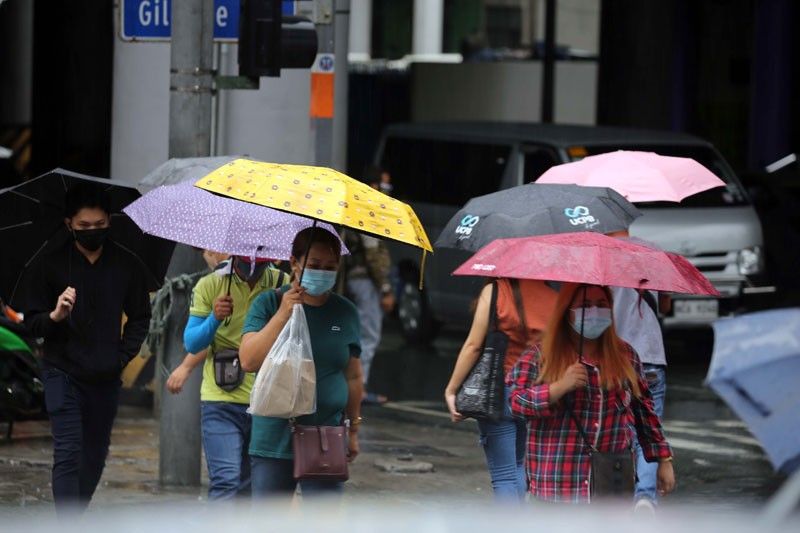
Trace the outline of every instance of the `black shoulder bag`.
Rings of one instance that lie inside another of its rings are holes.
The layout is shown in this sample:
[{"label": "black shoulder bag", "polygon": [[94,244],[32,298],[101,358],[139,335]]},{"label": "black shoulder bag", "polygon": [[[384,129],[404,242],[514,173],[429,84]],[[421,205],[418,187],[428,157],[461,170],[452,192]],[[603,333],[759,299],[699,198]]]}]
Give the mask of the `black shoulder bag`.
[{"label": "black shoulder bag", "polygon": [[498,329],[497,318],[497,298],[498,288],[496,280],[492,287],[492,294],[489,312],[489,329],[487,333],[481,355],[456,394],[456,409],[465,417],[488,419],[496,421],[503,417],[505,404],[504,360],[508,344],[508,336]]},{"label": "black shoulder bag", "polygon": [[636,477],[634,452],[630,449],[622,452],[599,452],[591,443],[583,427],[574,412],[572,397],[566,403],[567,410],[572,420],[576,425],[585,444],[590,450],[591,471],[590,476],[590,492],[592,499],[629,498],[633,496],[635,487]]},{"label": "black shoulder bag", "polygon": [[[223,349],[213,354],[213,360],[215,384],[224,391],[231,392],[237,389],[243,382],[246,374],[240,365],[238,349]],[[281,296],[280,285],[275,289],[277,296],[277,305],[280,306]],[[285,272],[280,273],[279,284],[285,279]],[[230,295],[230,279],[229,277],[227,294]],[[225,320],[229,322],[230,316]]]}]

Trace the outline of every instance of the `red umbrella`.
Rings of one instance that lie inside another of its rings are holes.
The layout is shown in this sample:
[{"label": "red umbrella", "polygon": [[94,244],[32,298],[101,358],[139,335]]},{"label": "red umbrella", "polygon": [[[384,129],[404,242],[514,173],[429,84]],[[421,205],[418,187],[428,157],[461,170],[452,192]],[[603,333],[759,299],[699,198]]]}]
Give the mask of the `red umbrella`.
[{"label": "red umbrella", "polygon": [[630,241],[614,238],[591,232],[580,232],[496,240],[484,247],[452,273],[456,275],[483,276],[558,281],[637,288],[661,291],[719,296],[718,290],[697,269],[682,256]]}]

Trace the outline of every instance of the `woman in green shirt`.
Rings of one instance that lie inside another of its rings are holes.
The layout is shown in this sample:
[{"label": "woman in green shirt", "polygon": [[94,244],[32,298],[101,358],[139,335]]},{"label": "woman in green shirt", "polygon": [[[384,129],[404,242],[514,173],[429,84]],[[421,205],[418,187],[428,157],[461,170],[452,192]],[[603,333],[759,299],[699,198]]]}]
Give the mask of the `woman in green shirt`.
[{"label": "woman in green shirt", "polygon": [[[264,292],[252,303],[245,322],[239,356],[243,370],[254,372],[258,370],[290,317],[294,304],[302,304],[309,328],[317,380],[317,409],[315,413],[296,419],[299,424],[335,426],[342,423],[343,417],[350,420],[349,452],[351,462],[359,452],[358,435],[361,399],[363,395],[359,322],[356,308],[350,301],[332,292],[340,262],[340,241],[335,235],[321,228],[308,228],[299,232],[293,242],[291,262],[293,282],[281,289],[280,302],[275,291]],[[252,493],[254,497],[293,493],[296,487],[293,472],[290,428],[286,419],[253,416],[250,448]],[[341,490],[342,483],[326,481],[303,481],[300,488],[307,494],[317,492],[333,492]],[[297,283],[308,252],[301,286]]]}]

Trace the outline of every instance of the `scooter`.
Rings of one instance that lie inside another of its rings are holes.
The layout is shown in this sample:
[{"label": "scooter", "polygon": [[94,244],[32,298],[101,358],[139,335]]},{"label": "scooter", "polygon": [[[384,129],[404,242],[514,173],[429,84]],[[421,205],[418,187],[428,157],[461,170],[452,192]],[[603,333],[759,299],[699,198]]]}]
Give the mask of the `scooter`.
[{"label": "scooter", "polygon": [[44,389],[39,365],[34,355],[35,341],[29,334],[16,313],[0,301],[0,422],[7,422],[6,439],[11,439],[14,423],[18,421],[43,419],[47,417],[44,398]]}]

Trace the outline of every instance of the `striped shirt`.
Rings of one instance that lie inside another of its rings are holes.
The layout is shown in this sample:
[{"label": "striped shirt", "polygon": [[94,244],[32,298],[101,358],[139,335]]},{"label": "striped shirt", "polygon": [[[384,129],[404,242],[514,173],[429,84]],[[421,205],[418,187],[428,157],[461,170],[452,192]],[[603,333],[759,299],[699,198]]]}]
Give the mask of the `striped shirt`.
[{"label": "striped shirt", "polygon": [[[524,352],[508,377],[512,410],[515,415],[527,417],[529,428],[526,462],[531,494],[542,500],[556,502],[590,502],[591,471],[590,450],[561,400],[554,405],[550,404],[550,384],[538,382],[541,358],[540,346]],[[638,400],[627,388],[603,389],[598,368],[587,363],[589,381],[587,386],[575,391],[573,410],[595,448],[601,452],[621,452],[631,448],[633,436],[631,425],[635,427],[646,461],[652,462],[672,454],[663,434],[660,422],[653,409],[652,399],[645,379],[639,377],[638,384],[643,396]],[[628,346],[632,363],[638,375],[642,375],[641,363],[635,352]]]}]

